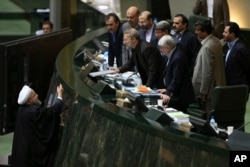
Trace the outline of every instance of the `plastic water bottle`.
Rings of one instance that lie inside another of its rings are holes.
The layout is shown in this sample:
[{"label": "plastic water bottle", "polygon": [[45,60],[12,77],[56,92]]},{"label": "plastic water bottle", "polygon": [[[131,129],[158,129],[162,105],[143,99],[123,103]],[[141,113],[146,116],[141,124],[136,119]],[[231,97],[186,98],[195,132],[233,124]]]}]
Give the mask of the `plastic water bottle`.
[{"label": "plastic water bottle", "polygon": [[103,63],[102,67],[103,71],[108,70],[108,64],[105,58],[103,61]]},{"label": "plastic water bottle", "polygon": [[214,116],[211,116],[210,121],[210,125],[216,132],[217,130],[217,124],[214,118]]},{"label": "plastic water bottle", "polygon": [[108,53],[109,55],[108,51],[105,51],[103,55],[104,55],[104,59],[105,59],[107,63],[108,61]]}]

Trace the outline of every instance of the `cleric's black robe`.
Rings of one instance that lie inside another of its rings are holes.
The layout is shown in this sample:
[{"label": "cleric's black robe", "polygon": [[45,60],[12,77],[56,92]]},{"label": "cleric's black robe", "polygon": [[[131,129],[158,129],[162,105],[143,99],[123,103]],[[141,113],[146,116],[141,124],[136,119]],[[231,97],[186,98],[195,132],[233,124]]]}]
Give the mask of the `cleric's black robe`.
[{"label": "cleric's black robe", "polygon": [[12,152],[12,167],[51,167],[53,162],[54,157],[58,143],[58,134],[60,125],[60,113],[62,112],[63,104],[62,100],[57,99],[55,104],[51,107],[47,108],[43,108],[39,106],[31,105],[33,106],[26,105],[22,105],[18,110],[16,120],[16,124],[14,134]]}]

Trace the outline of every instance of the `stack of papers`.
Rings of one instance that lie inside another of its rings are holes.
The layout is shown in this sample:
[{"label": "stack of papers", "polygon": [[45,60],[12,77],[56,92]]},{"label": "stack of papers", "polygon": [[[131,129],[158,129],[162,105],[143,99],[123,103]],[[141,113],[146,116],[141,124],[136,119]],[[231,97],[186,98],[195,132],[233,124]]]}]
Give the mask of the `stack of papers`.
[{"label": "stack of papers", "polygon": [[92,77],[104,76],[104,75],[116,73],[114,70],[104,70],[106,71],[102,71],[92,72],[88,74]]},{"label": "stack of papers", "polygon": [[173,119],[175,123],[179,124],[184,123],[189,123],[189,115],[184,113],[180,111],[175,111],[177,112],[167,112],[168,115]]}]

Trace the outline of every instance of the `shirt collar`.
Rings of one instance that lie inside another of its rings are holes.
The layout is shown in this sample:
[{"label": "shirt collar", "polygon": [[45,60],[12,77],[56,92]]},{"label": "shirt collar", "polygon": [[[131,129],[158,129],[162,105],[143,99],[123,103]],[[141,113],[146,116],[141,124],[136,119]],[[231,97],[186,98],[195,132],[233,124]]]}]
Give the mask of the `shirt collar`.
[{"label": "shirt collar", "polygon": [[231,49],[239,39],[240,38],[236,38],[235,40],[227,43],[229,49]]},{"label": "shirt collar", "polygon": [[172,49],[171,51],[167,56],[169,61],[171,57],[176,48],[176,47]]},{"label": "shirt collar", "polygon": [[211,34],[209,35],[204,39],[201,41],[201,43],[203,46],[205,42],[206,44],[206,41],[213,35]]}]

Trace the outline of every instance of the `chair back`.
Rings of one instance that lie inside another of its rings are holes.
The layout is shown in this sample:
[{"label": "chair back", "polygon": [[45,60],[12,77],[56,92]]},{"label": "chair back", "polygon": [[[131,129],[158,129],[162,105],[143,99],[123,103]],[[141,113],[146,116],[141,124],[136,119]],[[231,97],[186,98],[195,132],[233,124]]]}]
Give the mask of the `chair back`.
[{"label": "chair back", "polygon": [[228,126],[234,126],[235,129],[240,127],[245,124],[244,123],[246,109],[246,105],[248,96],[248,86],[246,85],[235,85],[233,86],[218,86],[214,88],[213,93],[212,99],[213,111],[215,111],[211,114],[214,115],[219,127],[221,127],[225,128]]}]

